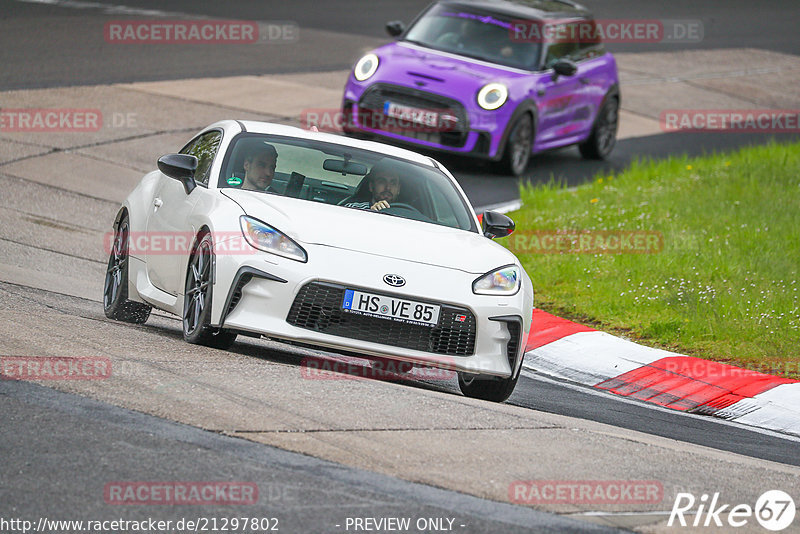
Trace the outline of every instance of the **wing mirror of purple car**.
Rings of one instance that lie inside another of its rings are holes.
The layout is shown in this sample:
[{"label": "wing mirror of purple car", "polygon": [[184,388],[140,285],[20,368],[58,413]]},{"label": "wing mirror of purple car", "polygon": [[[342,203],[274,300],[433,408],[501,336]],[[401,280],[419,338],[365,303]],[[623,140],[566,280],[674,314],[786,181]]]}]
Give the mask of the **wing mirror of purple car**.
[{"label": "wing mirror of purple car", "polygon": [[552,66],[554,73],[553,79],[555,80],[559,76],[573,76],[577,72],[578,68],[574,61],[564,58],[563,58],[556,61]]},{"label": "wing mirror of purple car", "polygon": [[194,177],[198,164],[198,160],[195,156],[183,154],[168,154],[159,158],[157,164],[160,171],[165,175],[176,180],[180,181],[183,185],[187,195],[191,193],[196,187],[196,183]]},{"label": "wing mirror of purple car", "polygon": [[484,236],[492,239],[505,237],[511,234],[515,229],[515,224],[513,220],[507,216],[498,212],[490,211],[483,212],[482,221],[482,228]]},{"label": "wing mirror of purple car", "polygon": [[403,33],[405,29],[404,22],[397,20],[387,22],[385,28],[388,34],[392,37],[397,37]]}]

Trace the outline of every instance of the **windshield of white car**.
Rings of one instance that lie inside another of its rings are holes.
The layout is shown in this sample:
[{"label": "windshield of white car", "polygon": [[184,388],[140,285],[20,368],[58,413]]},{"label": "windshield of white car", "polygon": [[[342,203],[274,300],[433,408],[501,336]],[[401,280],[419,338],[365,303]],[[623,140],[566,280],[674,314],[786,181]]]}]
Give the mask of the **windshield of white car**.
[{"label": "windshield of white car", "polygon": [[[448,176],[436,168],[370,151],[325,142],[287,137],[247,133],[233,139],[224,160],[218,184],[218,188],[234,188],[338,206],[344,209],[357,209],[471,231],[478,231],[471,209]],[[387,177],[395,177],[396,183],[387,194],[383,185],[374,185]],[[369,210],[378,200],[385,200],[389,208]]]},{"label": "windshield of white car", "polygon": [[404,37],[406,41],[439,50],[506,66],[528,70],[537,70],[540,58],[541,44],[526,34],[520,39],[515,31],[515,25],[528,26],[527,22],[504,15],[482,13],[448,5],[436,5],[424,14],[407,32]]}]

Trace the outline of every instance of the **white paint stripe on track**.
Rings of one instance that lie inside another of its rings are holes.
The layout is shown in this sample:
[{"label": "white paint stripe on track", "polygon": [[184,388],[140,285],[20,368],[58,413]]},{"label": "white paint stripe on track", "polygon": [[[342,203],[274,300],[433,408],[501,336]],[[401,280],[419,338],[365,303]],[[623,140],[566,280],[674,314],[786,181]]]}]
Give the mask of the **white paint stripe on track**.
[{"label": "white paint stripe on track", "polygon": [[208,17],[179,12],[172,12],[152,9],[148,9],[126,6],[79,0],[16,0],[17,2],[35,4],[40,4],[75,9],[96,9],[101,10],[106,14],[130,15],[165,18],[207,19]]},{"label": "white paint stripe on track", "polygon": [[562,378],[593,386],[663,358],[677,355],[661,349],[646,347],[600,331],[575,333],[526,353],[523,365],[528,368]]},{"label": "white paint stripe on track", "polygon": [[[574,333],[525,353],[523,368],[592,387],[666,357],[690,357],[660,349],[648,347],[599,331]],[[753,397],[744,399],[727,407],[706,415],[690,414],[704,419],[713,414],[716,421],[734,421],[747,426],[796,436],[800,436],[800,383],[780,385]],[[649,407],[657,407],[675,413],[690,415],[682,411],[659,406],[651,403],[640,403]],[[613,394],[613,398],[630,400],[623,396]]]},{"label": "white paint stripe on track", "polygon": [[481,213],[485,211],[495,211],[501,213],[506,213],[520,209],[522,206],[522,202],[518,198],[518,200],[495,204],[484,206],[475,207],[475,211],[478,213]]},{"label": "white paint stripe on track", "polygon": [[791,435],[768,429],[732,421],[672,409],[623,396],[617,395],[604,390],[595,389],[579,383],[551,378],[523,368],[521,374],[530,378],[588,394],[642,407],[648,409],[667,413],[678,416],[702,420],[709,423],[715,423],[749,431],[763,435],[800,443],[800,436]]},{"label": "white paint stripe on track", "polygon": [[[792,383],[790,384],[783,384],[755,396],[753,400],[762,405],[756,409],[735,418],[737,422],[783,432],[800,435],[800,383]],[[735,409],[736,405],[747,401],[741,401],[730,407]]]}]

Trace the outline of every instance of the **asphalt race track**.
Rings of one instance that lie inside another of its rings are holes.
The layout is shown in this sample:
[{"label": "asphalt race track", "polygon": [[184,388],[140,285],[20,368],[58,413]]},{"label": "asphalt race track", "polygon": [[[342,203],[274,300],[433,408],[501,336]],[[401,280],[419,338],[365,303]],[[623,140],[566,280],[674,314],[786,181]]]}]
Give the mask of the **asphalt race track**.
[{"label": "asphalt race track", "polygon": [[[310,356],[336,360],[338,356],[245,337],[226,353],[184,344],[178,319],[156,312],[144,326],[130,326],[105,319],[100,298],[106,259],[100,243],[122,199],[159,154],[173,151],[202,125],[234,113],[290,123],[289,115],[228,104],[224,95],[183,99],[137,84],[202,79],[241,80],[249,76],[301,80],[340,76],[364,50],[388,41],[382,27],[386,19],[408,20],[429,2],[394,0],[367,2],[162,2],[139,0],[112,2],[1,0],[0,5],[0,107],[87,107],[118,104],[139,114],[139,129],[86,143],[66,135],[50,138],[0,133],[0,340],[0,356],[77,356],[110,358],[114,370],[110,380],[21,382],[0,380],[0,532],[20,532],[1,523],[9,518],[169,520],[246,516],[279,519],[281,532],[345,532],[357,530],[347,518],[437,518],[455,532],[573,532],[633,529],[648,532],[681,531],[665,525],[677,493],[720,493],[728,504],[751,503],[766,490],[796,491],[800,473],[800,439],[699,416],[678,413],[525,372],[508,403],[495,405],[460,397],[455,379],[390,382],[357,379],[309,380],[302,375],[300,360]],[[637,158],[706,153],[769,140],[768,134],[662,134],[645,113],[649,96],[665,106],[686,107],[697,90],[710,98],[739,98],[761,107],[800,108],[800,92],[785,81],[798,78],[800,12],[794,0],[712,2],[608,0],[591,5],[599,18],[702,20],[705,33],[700,43],[610,44],[631,83],[629,117],[635,124],[606,163],[584,161],[573,147],[536,156],[525,177],[533,183],[559,178],[574,186],[600,172],[621,170]],[[260,45],[111,45],[103,41],[103,24],[123,17],[139,19],[194,17],[293,22],[302,31],[298,42]],[[114,481],[245,481],[258,484],[260,500],[253,506],[113,506],[104,499],[104,488]],[[660,502],[624,505],[552,503],[521,506],[510,502],[509,488],[517,480],[659,480],[664,490]],[[481,164],[443,158],[477,207],[510,203],[518,198],[518,181]],[[718,56],[733,65],[744,48],[781,66],[780,79],[757,73],[760,65],[747,63],[720,74],[713,87],[700,79],[708,66],[691,62]],[[693,73],[664,91],[654,73],[635,70],[639,53],[669,65],[682,64]],[[159,115],[160,126],[145,131],[141,123]],[[323,89],[335,96],[338,77]],[[746,531],[761,532],[753,520]]]}]

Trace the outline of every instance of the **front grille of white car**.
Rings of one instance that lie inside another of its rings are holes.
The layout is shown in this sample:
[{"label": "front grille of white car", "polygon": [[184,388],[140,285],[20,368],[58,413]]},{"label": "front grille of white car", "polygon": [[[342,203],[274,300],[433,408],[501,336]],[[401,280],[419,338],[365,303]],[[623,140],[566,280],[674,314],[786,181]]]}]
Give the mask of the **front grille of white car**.
[{"label": "front grille of white car", "polygon": [[[454,356],[466,356],[474,354],[476,327],[476,321],[472,312],[465,308],[433,302],[428,303],[441,305],[439,323],[434,327],[429,327],[396,322],[373,317],[351,314],[342,310],[345,289],[361,290],[376,293],[374,289],[366,289],[323,282],[311,282],[301,288],[287,317],[287,322],[298,327],[337,336],[439,354]],[[416,301],[429,302],[413,297],[409,297]]]}]

